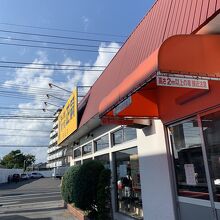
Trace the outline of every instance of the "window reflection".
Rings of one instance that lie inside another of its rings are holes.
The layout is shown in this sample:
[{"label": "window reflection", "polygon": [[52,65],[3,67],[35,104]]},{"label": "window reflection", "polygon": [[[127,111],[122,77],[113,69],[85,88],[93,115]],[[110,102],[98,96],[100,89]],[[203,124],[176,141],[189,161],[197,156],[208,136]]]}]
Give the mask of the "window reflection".
[{"label": "window reflection", "polygon": [[112,132],[113,144],[114,145],[120,144],[127,141],[132,140],[137,138],[136,129],[134,128],[126,127],[122,127],[122,128],[118,130],[113,133]]},{"label": "window reflection", "polygon": [[118,130],[112,134],[113,139],[113,143],[114,145],[121,144],[123,141],[123,130],[121,129],[119,130]]},{"label": "window reflection", "polygon": [[98,151],[109,147],[109,140],[108,135],[106,135],[104,136],[99,139],[95,141],[95,151]]},{"label": "window reflection", "polygon": [[85,145],[82,147],[82,154],[85,155],[91,153],[92,153],[92,143],[89,143]]},{"label": "window reflection", "polygon": [[81,148],[78,148],[74,150],[74,158],[80,157],[81,155]]},{"label": "window reflection", "polygon": [[196,198],[203,199],[209,199],[207,183],[204,166],[202,150],[201,145],[201,139],[198,124],[196,120],[192,120],[187,122],[182,123],[175,126],[171,126],[170,129],[172,136],[173,151],[175,167],[177,181],[178,195],[183,196]]},{"label": "window reflection", "polygon": [[117,183],[117,198],[118,210],[121,212],[125,213],[134,217],[142,219],[143,215],[142,205],[141,192],[140,174],[139,165],[139,160],[138,158],[137,147],[126,150],[115,152],[116,171]]},{"label": "window reflection", "polygon": [[203,132],[207,155],[209,167],[211,179],[213,187],[215,201],[220,202],[220,112],[217,112],[206,116],[202,118]]}]

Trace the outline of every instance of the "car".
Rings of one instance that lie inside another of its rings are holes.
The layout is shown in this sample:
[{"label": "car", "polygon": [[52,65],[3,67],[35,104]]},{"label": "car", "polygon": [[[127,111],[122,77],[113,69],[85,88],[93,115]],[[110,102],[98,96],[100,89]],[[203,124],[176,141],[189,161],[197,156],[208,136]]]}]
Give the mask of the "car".
[{"label": "car", "polygon": [[40,173],[34,172],[32,173],[31,173],[30,177],[33,179],[44,178],[44,176]]},{"label": "car", "polygon": [[18,174],[13,174],[12,177],[12,181],[17,183],[18,182],[20,181],[20,175]]},{"label": "car", "polygon": [[21,180],[26,180],[30,179],[30,176],[28,174],[24,173],[20,175],[22,176],[21,177],[20,176]]}]

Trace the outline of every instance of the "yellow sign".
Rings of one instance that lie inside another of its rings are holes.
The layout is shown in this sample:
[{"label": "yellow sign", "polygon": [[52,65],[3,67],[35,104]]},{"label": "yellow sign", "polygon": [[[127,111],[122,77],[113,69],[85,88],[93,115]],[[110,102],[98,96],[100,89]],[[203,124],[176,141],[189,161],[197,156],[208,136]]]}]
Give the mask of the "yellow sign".
[{"label": "yellow sign", "polygon": [[74,89],[70,97],[66,103],[60,114],[58,118],[58,145],[77,129],[77,89],[78,88]]}]

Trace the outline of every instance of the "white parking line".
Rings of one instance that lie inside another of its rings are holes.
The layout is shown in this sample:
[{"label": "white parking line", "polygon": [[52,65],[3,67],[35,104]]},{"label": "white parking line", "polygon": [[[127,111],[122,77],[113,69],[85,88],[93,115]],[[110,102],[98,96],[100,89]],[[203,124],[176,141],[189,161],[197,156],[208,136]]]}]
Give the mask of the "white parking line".
[{"label": "white parking line", "polygon": [[42,196],[37,197],[33,197],[23,198],[25,197],[21,198],[16,198],[2,199],[0,200],[0,204],[3,204],[5,202],[16,201],[31,200],[35,199],[48,198],[57,197],[60,195],[53,195],[49,196],[51,195],[46,195],[42,194]]},{"label": "white parking line", "polygon": [[56,194],[60,194],[60,191],[54,191],[56,192],[44,193],[45,192],[39,193],[33,193],[29,194],[17,195],[12,195],[6,196],[8,195],[4,196],[0,196],[0,199],[8,198],[19,197],[24,197],[29,196],[40,195],[44,194],[45,195]]},{"label": "white parking line", "polygon": [[6,206],[3,206],[1,209],[5,208],[6,209],[10,207],[13,207],[20,208],[24,206],[26,208],[24,209],[32,208],[30,209],[36,208],[40,206],[41,207],[45,205],[47,205],[45,206],[49,208],[52,207],[62,207],[64,204],[63,200],[57,200],[56,202],[52,201],[42,202],[41,201],[37,202],[33,202],[22,204],[10,204]]}]

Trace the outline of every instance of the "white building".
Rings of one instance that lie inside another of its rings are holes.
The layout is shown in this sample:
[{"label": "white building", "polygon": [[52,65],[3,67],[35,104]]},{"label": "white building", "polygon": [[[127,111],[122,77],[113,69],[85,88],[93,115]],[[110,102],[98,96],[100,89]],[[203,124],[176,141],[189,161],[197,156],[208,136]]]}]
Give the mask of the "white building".
[{"label": "white building", "polygon": [[56,168],[62,166],[69,166],[70,162],[70,160],[68,154],[67,147],[64,147],[58,146],[57,142],[58,140],[58,117],[61,111],[62,110],[56,110],[58,111],[54,114],[55,116],[55,118],[53,122],[53,127],[50,134],[50,141],[49,146],[47,152],[48,156],[47,157],[48,164],[47,167],[50,168]]}]

